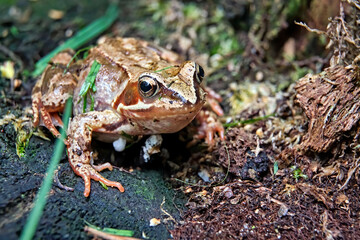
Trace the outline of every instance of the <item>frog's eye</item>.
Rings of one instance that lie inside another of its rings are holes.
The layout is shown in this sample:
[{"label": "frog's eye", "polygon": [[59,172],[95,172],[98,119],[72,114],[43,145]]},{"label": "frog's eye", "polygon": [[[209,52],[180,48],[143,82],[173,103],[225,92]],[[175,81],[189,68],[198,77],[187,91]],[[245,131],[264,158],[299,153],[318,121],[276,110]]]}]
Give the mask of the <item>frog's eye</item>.
[{"label": "frog's eye", "polygon": [[201,83],[204,78],[205,74],[204,70],[200,65],[196,64],[195,67],[196,65],[196,73],[195,71],[196,76],[195,76],[198,82]]},{"label": "frog's eye", "polygon": [[139,91],[142,96],[148,98],[154,96],[157,92],[159,88],[158,83],[155,77],[148,75],[144,75],[139,78],[138,85]]}]

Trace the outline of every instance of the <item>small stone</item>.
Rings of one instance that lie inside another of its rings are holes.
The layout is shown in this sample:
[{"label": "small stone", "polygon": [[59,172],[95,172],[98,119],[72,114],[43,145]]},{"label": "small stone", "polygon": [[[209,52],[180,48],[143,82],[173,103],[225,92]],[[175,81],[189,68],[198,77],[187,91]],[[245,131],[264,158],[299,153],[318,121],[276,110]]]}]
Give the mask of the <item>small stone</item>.
[{"label": "small stone", "polygon": [[161,222],[161,220],[156,218],[152,218],[150,221],[150,225],[148,226],[156,226],[160,224]]},{"label": "small stone", "polygon": [[202,171],[198,172],[198,176],[201,178],[202,178],[203,181],[208,182],[210,181],[210,176],[207,170],[206,169],[202,169],[200,170]]},{"label": "small stone", "polygon": [[124,150],[126,146],[126,139],[124,137],[120,137],[119,139],[113,142],[113,146],[115,150],[115,151],[120,152]]}]

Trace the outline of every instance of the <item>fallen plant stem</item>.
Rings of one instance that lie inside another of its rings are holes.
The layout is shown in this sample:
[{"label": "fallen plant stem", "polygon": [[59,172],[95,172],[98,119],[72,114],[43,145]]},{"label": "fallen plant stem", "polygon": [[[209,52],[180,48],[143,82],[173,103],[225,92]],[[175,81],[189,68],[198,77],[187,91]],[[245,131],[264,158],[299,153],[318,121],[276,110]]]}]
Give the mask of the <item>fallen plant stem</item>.
[{"label": "fallen plant stem", "polygon": [[84,228],[84,231],[93,234],[96,238],[96,236],[100,236],[101,238],[108,239],[120,239],[124,240],[129,239],[136,239],[138,238],[133,238],[134,232],[131,230],[126,230],[111,228],[106,228],[108,227],[102,228],[98,227],[92,224],[91,224],[85,220],[84,221],[86,225]]},{"label": "fallen plant stem", "polygon": [[112,240],[140,240],[137,238],[124,236],[120,236],[107,233],[101,231],[97,229],[87,226],[85,226],[84,229],[84,231],[94,236],[96,240],[99,237],[103,239]]},{"label": "fallen plant stem", "polygon": [[62,120],[64,124],[62,129],[60,129],[61,137],[57,139],[55,144],[54,153],[52,157],[44,179],[39,191],[36,197],[35,204],[28,217],[20,237],[21,240],[28,240],[32,239],[34,235],[45,206],[48,196],[48,194],[51,188],[55,171],[57,167],[63,152],[64,148],[64,141],[66,137],[66,133],[65,133],[64,129],[67,129],[68,124],[71,113],[72,107],[72,98],[69,98],[67,101],[64,112],[63,118]]},{"label": "fallen plant stem", "polygon": [[227,128],[232,127],[233,127],[243,124],[243,125],[247,124],[251,124],[268,118],[276,115],[275,114],[275,113],[267,115],[260,117],[256,117],[251,119],[236,121],[237,122],[232,122],[224,124],[222,125]]},{"label": "fallen plant stem", "polygon": [[178,224],[178,223],[172,215],[166,211],[163,207],[163,206],[165,203],[165,196],[163,196],[163,200],[160,206],[160,209],[163,213],[164,214],[168,216],[169,218],[164,220],[164,222],[167,221],[171,220],[172,221],[176,224]]},{"label": "fallen plant stem", "polygon": [[355,172],[356,170],[360,165],[360,159],[359,157],[356,161],[356,162],[353,167],[354,168],[349,169],[347,176],[347,178],[345,182],[339,190],[341,191],[348,183],[350,180],[352,176]]}]

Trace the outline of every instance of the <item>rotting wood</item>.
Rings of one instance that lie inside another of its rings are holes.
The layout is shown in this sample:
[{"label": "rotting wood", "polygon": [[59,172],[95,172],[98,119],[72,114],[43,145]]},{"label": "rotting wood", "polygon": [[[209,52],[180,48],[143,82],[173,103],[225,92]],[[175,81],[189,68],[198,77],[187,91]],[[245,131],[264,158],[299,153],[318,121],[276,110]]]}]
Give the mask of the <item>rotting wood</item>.
[{"label": "rotting wood", "polygon": [[296,96],[296,100],[304,111],[309,120],[308,130],[302,141],[301,148],[305,150],[309,149],[315,152],[326,152],[332,147],[334,143],[344,137],[344,133],[350,131],[359,123],[360,115],[360,87],[359,68],[350,65],[346,67],[340,66],[328,68],[320,74],[315,75],[309,74],[299,80],[295,88],[297,92]]}]

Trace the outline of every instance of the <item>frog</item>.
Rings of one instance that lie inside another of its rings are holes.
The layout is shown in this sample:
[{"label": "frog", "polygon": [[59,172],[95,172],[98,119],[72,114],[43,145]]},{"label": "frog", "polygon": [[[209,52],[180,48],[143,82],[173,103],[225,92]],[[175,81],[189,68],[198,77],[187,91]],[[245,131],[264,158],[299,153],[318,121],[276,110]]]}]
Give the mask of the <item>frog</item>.
[{"label": "frog", "polygon": [[[73,116],[70,120],[65,141],[69,162],[73,171],[84,180],[84,196],[89,197],[91,186],[91,180],[99,181],[108,186],[117,188],[120,192],[124,192],[124,188],[120,182],[108,180],[99,173],[106,169],[111,171],[114,167],[109,163],[94,165],[91,144],[93,138],[105,142],[114,142],[125,136],[137,136],[172,133],[177,132],[186,126],[202,111],[207,98],[212,98],[213,108],[221,112],[218,104],[214,104],[216,96],[202,85],[205,75],[204,69],[193,60],[181,61],[181,57],[172,51],[159,47],[146,41],[134,38],[109,37],[104,39],[88,51],[87,57],[81,60],[74,61],[74,51],[69,49],[61,52],[54,56],[34,86],[32,92],[33,127],[44,126],[56,137],[62,136],[56,128],[64,126],[58,113],[63,112],[67,99],[73,98]],[[209,144],[213,144],[213,136],[217,133],[224,140],[224,130],[221,124],[214,124],[213,120],[205,119],[203,113],[200,118],[202,128],[199,133],[199,138],[207,140]],[[83,91],[84,85],[88,84],[87,79],[94,74],[91,69],[98,66],[91,89],[84,95]]]}]

